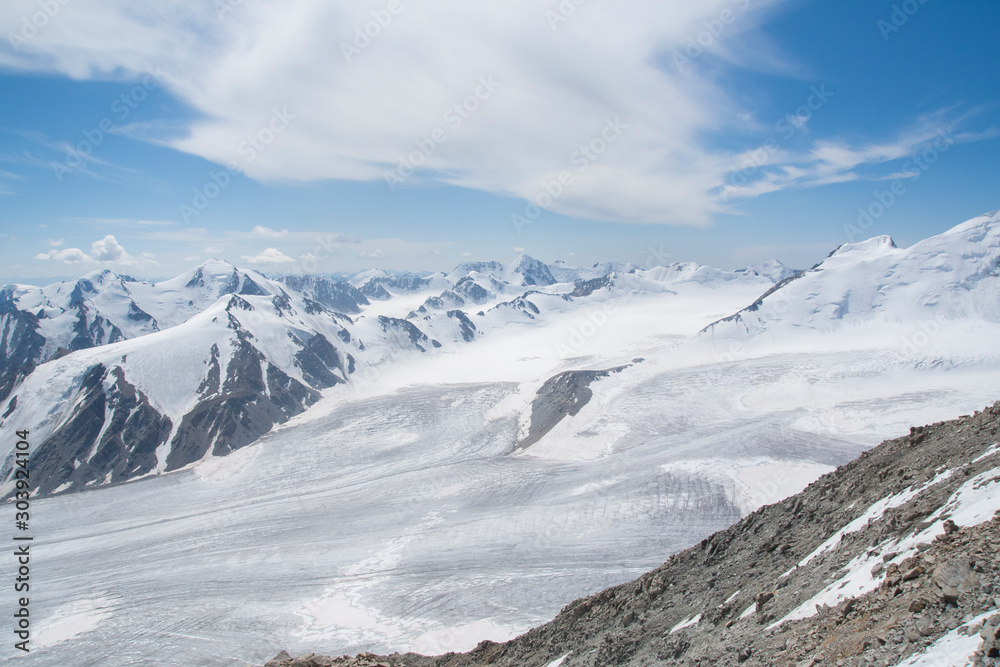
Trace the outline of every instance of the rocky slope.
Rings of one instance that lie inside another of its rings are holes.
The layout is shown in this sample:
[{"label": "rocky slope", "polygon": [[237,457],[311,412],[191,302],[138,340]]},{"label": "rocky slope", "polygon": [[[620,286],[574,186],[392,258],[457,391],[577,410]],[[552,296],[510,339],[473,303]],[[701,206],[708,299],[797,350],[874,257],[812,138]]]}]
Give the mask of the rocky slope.
[{"label": "rocky slope", "polygon": [[413,655],[332,657],[278,655],[267,667],[363,666],[456,667],[487,665],[540,667],[686,665],[908,665],[1000,665],[1000,507],[1000,407],[999,403],[971,416],[912,429],[908,435],[886,442],[811,484],[802,493],[756,511],[737,524],[670,558],[665,564],[634,581],[573,602],[552,621],[502,645],[485,641],[470,653],[428,657]]}]

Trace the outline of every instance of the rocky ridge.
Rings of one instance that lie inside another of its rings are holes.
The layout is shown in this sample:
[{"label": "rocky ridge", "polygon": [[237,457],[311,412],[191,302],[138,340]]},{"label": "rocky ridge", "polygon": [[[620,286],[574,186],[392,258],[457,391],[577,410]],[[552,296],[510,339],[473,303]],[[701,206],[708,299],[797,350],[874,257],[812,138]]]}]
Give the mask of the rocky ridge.
[{"label": "rocky ridge", "polygon": [[296,657],[281,653],[266,667],[375,667],[460,667],[485,665],[543,667],[685,665],[905,666],[1000,665],[1000,499],[1000,402],[971,416],[911,429],[910,434],[884,443],[814,482],[799,494],[756,511],[738,523],[669,558],[667,562],[634,581],[572,602],[553,621],[503,644],[484,641],[471,652],[431,657],[408,654],[332,658],[313,654]]}]

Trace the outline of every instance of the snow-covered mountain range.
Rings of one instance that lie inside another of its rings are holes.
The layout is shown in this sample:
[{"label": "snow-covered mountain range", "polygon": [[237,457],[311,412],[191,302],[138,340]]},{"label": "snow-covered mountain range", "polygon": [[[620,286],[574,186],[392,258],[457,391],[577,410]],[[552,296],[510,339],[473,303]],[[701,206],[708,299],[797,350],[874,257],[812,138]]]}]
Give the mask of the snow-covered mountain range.
[{"label": "snow-covered mountain range", "polygon": [[[485,335],[496,337],[515,324],[545,323],[554,313],[582,312],[598,303],[615,303],[622,295],[676,298],[679,285],[711,286],[716,293],[760,292],[752,303],[710,324],[699,335],[717,348],[721,342],[760,340],[794,346],[804,330],[839,331],[844,339],[859,334],[868,344],[877,324],[921,326],[933,335],[944,321],[968,318],[999,322],[997,263],[1000,259],[1000,229],[996,214],[979,217],[904,250],[886,236],[842,246],[808,271],[796,272],[775,262],[732,272],[688,262],[648,269],[606,263],[582,270],[521,256],[506,264],[494,261],[463,263],[447,274],[414,275],[369,271],[343,281],[317,276],[282,276],[276,279],[214,259],[171,280],[151,283],[104,271],[41,288],[13,285],[0,289],[0,429],[29,424],[39,444],[36,456],[38,490],[49,493],[117,482],[181,468],[207,456],[224,455],[247,444],[318,401],[322,391],[347,382],[354,373],[373,373],[400,357],[468,344]],[[9,464],[2,470],[5,493],[10,491]],[[560,356],[575,356],[568,340]]]},{"label": "snow-covered mountain range", "polygon": [[[993,403],[1000,393],[998,246],[1000,215],[993,212],[902,250],[881,239],[843,247],[796,278],[777,264],[730,272],[687,263],[650,268],[610,265],[581,269],[529,260],[464,265],[446,274],[413,275],[374,271],[354,276],[266,276],[215,261],[164,284],[90,275],[74,300],[76,285],[3,288],[0,352],[9,388],[0,402],[0,444],[9,448],[15,429],[31,429],[33,479],[48,496],[33,501],[32,520],[48,546],[38,553],[37,646],[24,665],[162,662],[164,646],[177,665],[259,665],[276,653],[470,650],[483,639],[506,640],[552,618],[569,601],[631,579],[765,504],[787,497],[886,438]],[[0,579],[10,576],[10,559],[0,562]]]},{"label": "snow-covered mountain range", "polygon": [[811,269],[782,279],[777,286],[745,309],[711,326],[708,331],[715,337],[740,337],[765,333],[776,339],[794,337],[801,328],[826,329],[862,324],[933,323],[969,318],[1000,323],[1000,305],[997,300],[1000,289],[1000,230],[996,213],[967,221],[943,234],[919,242],[908,248],[899,248],[889,236],[879,236],[863,242],[844,244]]},{"label": "snow-covered mountain range", "polygon": [[[510,263],[482,262],[463,264],[450,273],[423,276],[370,271],[343,281],[317,276],[286,275],[276,279],[214,259],[171,280],[151,283],[106,271],[91,273],[73,282],[41,287],[10,285],[0,290],[0,402],[0,431],[12,424],[29,424],[38,445],[35,456],[37,488],[43,493],[75,490],[175,470],[208,456],[224,455],[245,445],[318,401],[321,391],[345,382],[356,372],[371,372],[399,357],[470,343],[480,336],[518,322],[545,321],[545,313],[585,307],[598,283],[603,290],[670,294],[670,285],[690,281],[734,281],[757,290],[769,285],[771,278],[751,270],[730,272],[687,264],[620,274],[615,270],[558,268],[559,284],[546,264],[525,255]],[[10,491],[9,464],[3,470],[3,492]]]}]

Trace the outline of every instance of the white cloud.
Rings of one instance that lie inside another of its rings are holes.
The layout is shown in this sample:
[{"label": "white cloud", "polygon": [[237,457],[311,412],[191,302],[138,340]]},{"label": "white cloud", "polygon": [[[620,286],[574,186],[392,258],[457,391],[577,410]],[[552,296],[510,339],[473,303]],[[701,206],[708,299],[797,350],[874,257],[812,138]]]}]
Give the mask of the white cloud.
[{"label": "white cloud", "polygon": [[[71,265],[89,263],[123,266],[137,266],[156,263],[154,255],[148,252],[143,252],[139,258],[133,257],[121,246],[113,235],[106,235],[103,239],[97,240],[91,244],[91,250],[89,255],[79,248],[67,248],[60,250],[53,250],[35,255],[35,260],[59,262]],[[54,245],[50,239],[49,245]]]},{"label": "white cloud", "polygon": [[286,236],[290,233],[286,229],[278,231],[262,226],[258,225],[252,228],[253,234],[270,238],[278,238]]},{"label": "white cloud", "polygon": [[362,251],[358,251],[358,257],[367,258],[379,258],[383,256],[382,250],[378,249],[370,252]]},{"label": "white cloud", "polygon": [[46,242],[50,247],[56,248],[61,246],[65,243],[63,239],[47,239]]},{"label": "white cloud", "polygon": [[102,239],[93,243],[91,248],[92,252],[93,260],[101,262],[116,262],[127,256],[125,249],[119,244],[113,235],[107,235]]},{"label": "white cloud", "polygon": [[[626,11],[614,3],[582,3],[565,21],[552,19],[560,4],[521,0],[490,4],[429,0],[402,3],[402,9],[366,46],[348,54],[357,29],[372,21],[370,4],[339,0],[242,1],[220,21],[216,3],[135,3],[128,0],[98,0],[69,4],[17,52],[0,49],[0,66],[16,69],[49,69],[80,79],[117,76],[128,70],[166,87],[198,113],[185,132],[173,132],[157,139],[222,165],[234,160],[251,179],[291,181],[338,179],[380,182],[402,162],[419,163],[405,187],[430,180],[537,201],[544,208],[566,215],[631,222],[702,224],[727,207],[727,199],[856,178],[855,168],[891,160],[896,148],[918,147],[911,141],[859,147],[817,140],[809,154],[774,156],[752,181],[723,189],[742,155],[719,148],[718,135],[760,124],[715,81],[721,62],[784,73],[796,69],[764,39],[759,27],[784,0],[733,1],[633,0]],[[0,12],[0,34],[18,33],[22,17],[36,10],[33,0],[10,0]],[[677,60],[696,40],[706,54],[681,67]],[[276,239],[285,232],[257,226],[254,234]],[[608,121],[624,126],[611,142]],[[558,183],[564,171],[573,182]],[[720,23],[724,10],[733,20]]]},{"label": "white cloud", "polygon": [[245,261],[252,264],[273,264],[290,263],[296,261],[275,248],[268,248],[258,254],[249,256],[245,255],[240,257]]},{"label": "white cloud", "polygon": [[219,247],[215,246],[208,246],[204,248],[204,252],[210,255],[217,255],[221,254],[225,252],[224,248]]},{"label": "white cloud", "polygon": [[522,253],[526,250],[523,247],[519,246],[515,246],[512,248],[514,252],[518,253]]},{"label": "white cloud", "polygon": [[[155,71],[160,82],[199,113],[186,133],[172,133],[173,146],[222,164],[235,160],[249,177],[262,180],[307,181],[329,179],[381,181],[409,153],[422,162],[411,182],[428,179],[520,198],[541,197],[545,207],[562,214],[654,223],[705,223],[720,206],[712,189],[719,182],[726,159],[699,143],[700,136],[732,126],[741,111],[697,66],[681,72],[672,59],[726,10],[735,10],[733,22],[705,50],[745,65],[767,67],[770,55],[761,51],[733,53],[740,33],[754,32],[770,8],[789,0],[761,0],[749,4],[730,0],[634,0],[626,11],[616,4],[585,3],[564,21],[552,21],[559,4],[512,0],[497,5],[431,0],[408,2],[364,49],[348,58],[343,45],[352,43],[356,29],[371,21],[371,6],[346,0],[295,0],[285,3],[245,0],[220,21],[213,3],[135,3],[125,0],[71,3],[17,53],[0,52],[0,66],[18,69],[51,69],[79,79]],[[0,17],[0,34],[20,30],[20,16],[37,8],[28,0],[13,0]],[[562,171],[572,171],[573,183],[550,201],[543,195]],[[605,151],[601,134],[615,117],[628,127]],[[591,144],[600,155],[583,163],[573,153]],[[448,141],[434,143],[435,129],[444,132]],[[426,158],[416,152],[421,145],[434,147]],[[246,144],[248,135],[258,137],[259,148]]]},{"label": "white cloud", "polygon": [[[892,141],[853,146],[846,143],[819,139],[813,142],[807,150],[800,152],[761,148],[736,155],[719,190],[723,199],[755,197],[765,193],[794,188],[804,188],[863,179],[882,180],[913,177],[929,167],[919,156],[927,156],[934,161],[953,145],[990,138],[996,133],[956,133],[941,113],[919,119]],[[872,168],[901,161],[902,168],[886,173],[869,173]]]},{"label": "white cloud", "polygon": [[46,253],[39,253],[33,258],[37,260],[59,262],[73,265],[92,261],[83,251],[78,248],[68,248],[61,250],[51,250]]}]

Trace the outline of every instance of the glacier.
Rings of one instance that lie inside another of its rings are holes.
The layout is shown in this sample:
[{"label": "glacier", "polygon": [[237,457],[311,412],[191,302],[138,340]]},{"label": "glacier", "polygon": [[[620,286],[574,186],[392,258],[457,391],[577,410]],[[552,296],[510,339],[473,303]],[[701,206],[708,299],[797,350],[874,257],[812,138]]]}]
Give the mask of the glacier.
[{"label": "glacier", "polygon": [[[284,648],[295,654],[468,650],[484,639],[505,640],[553,617],[566,602],[634,577],[765,503],[778,501],[908,425],[946,419],[995,400],[1000,369],[997,260],[1000,216],[991,213],[905,250],[883,239],[843,248],[794,279],[775,268],[736,276],[688,265],[618,272],[583,298],[564,300],[574,283],[546,284],[540,267],[466,266],[459,276],[433,276],[416,290],[371,300],[345,325],[358,340],[377,340],[379,316],[411,322],[443,346],[419,353],[400,342],[358,350],[359,371],[320,392],[319,401],[271,429],[252,445],[128,482],[33,501],[33,651],[25,656],[3,646],[0,658],[23,665],[259,665]],[[590,383],[590,401],[524,448],[536,392],[558,372],[624,368]],[[489,300],[467,313],[477,329],[475,341],[465,344],[444,311],[411,312],[467,275],[491,290]],[[31,427],[64,391],[54,379],[27,394],[0,430]],[[71,354],[38,367],[71,366],[87,355],[109,355],[182,329],[182,325]],[[134,368],[161,401],[184,397],[155,387],[156,368]],[[497,291],[485,277],[535,281]],[[11,558],[0,559],[0,578],[13,577]],[[551,279],[564,279],[568,269],[556,266]],[[271,320],[256,322],[262,340]]]}]

